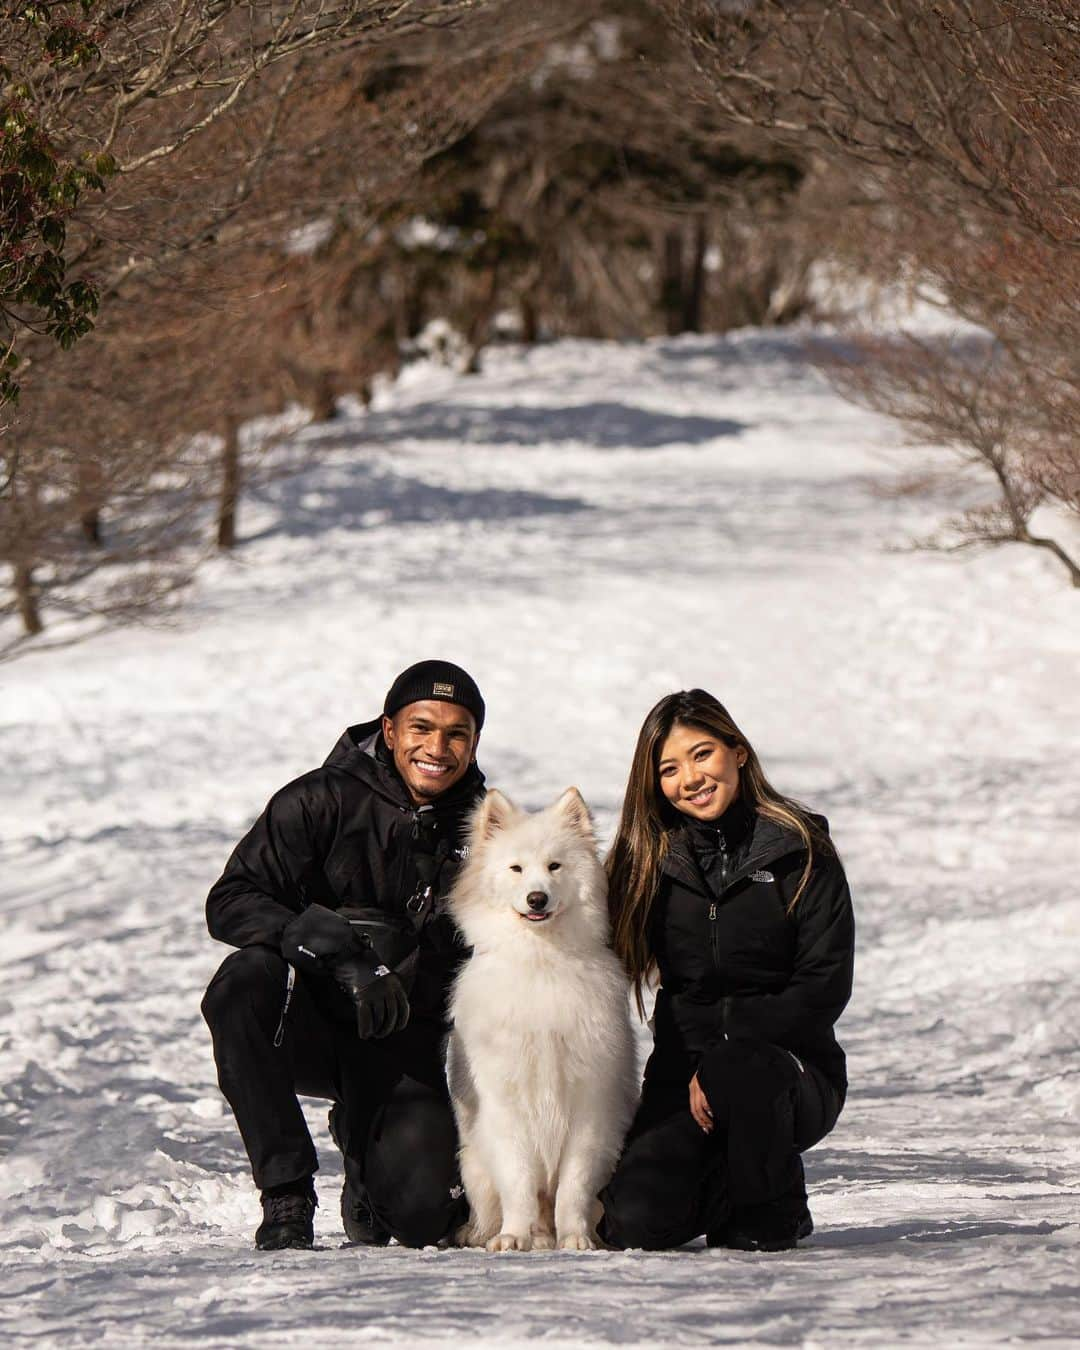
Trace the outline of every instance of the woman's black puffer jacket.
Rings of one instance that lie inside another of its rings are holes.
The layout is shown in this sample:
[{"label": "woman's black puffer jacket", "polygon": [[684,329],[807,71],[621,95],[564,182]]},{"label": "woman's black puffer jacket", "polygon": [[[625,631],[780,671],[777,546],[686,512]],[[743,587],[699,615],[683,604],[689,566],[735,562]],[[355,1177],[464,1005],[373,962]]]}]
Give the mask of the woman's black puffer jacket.
[{"label": "woman's black puffer jacket", "polygon": [[[751,811],[739,800],[715,823],[688,822],[673,833],[651,922],[651,939],[661,978],[655,1013],[655,1049],[646,1072],[647,1086],[687,1084],[703,1054],[722,1035],[751,1037],[778,1045],[820,1070],[843,1096],[847,1087],[845,1057],[832,1029],[851,995],[853,969],[854,920],[848,885],[839,858],[831,851],[816,851],[812,874],[792,914],[787,913],[805,865],[806,849],[799,835]],[[828,823],[813,816],[814,825],[825,835]]]}]

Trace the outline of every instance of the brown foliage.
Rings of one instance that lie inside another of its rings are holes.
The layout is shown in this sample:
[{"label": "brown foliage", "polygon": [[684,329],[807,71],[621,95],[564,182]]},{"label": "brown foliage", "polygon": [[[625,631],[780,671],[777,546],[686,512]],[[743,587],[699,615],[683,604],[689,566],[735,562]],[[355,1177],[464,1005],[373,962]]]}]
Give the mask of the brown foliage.
[{"label": "brown foliage", "polygon": [[[71,264],[94,272],[103,302],[96,333],[63,353],[25,321],[21,407],[8,415],[0,450],[0,560],[9,566],[16,605],[29,632],[42,625],[42,604],[133,614],[140,598],[151,605],[198,561],[193,538],[201,502],[236,495],[240,466],[209,451],[204,433],[222,433],[227,446],[236,420],[275,410],[297,392],[327,410],[336,380],[351,385],[369,378],[387,320],[374,306],[359,315],[349,278],[363,269],[354,257],[342,275],[331,247],[317,257],[289,250],[295,230],[326,217],[341,219],[333,234],[364,233],[416,166],[466,123],[505,77],[505,63],[468,40],[435,52],[466,10],[472,20],[485,6],[414,0],[393,6],[350,0],[331,6],[296,0],[282,8],[255,0],[226,7],[164,0],[110,12],[99,39],[102,59],[86,72],[43,72],[35,98],[57,141],[115,155],[120,168],[104,198],[82,201],[67,230]],[[377,104],[365,94],[362,79],[375,43],[415,33],[417,78]],[[123,595],[121,610],[82,583],[97,568],[123,561],[169,581]]]},{"label": "brown foliage", "polygon": [[[1027,538],[1021,520],[1033,495],[1080,510],[1080,361],[1080,26],[1068,1],[943,0],[931,6],[908,0],[767,0],[739,8],[698,0],[671,0],[669,11],[692,42],[717,103],[736,121],[766,129],[838,166],[849,185],[850,213],[838,225],[834,249],[863,275],[922,288],[994,337],[993,353],[974,400],[971,367],[911,341],[906,350],[863,343],[859,367],[842,382],[854,396],[982,460],[999,481],[1001,505],[978,521],[965,516],[962,537],[987,542]],[[988,420],[997,425],[998,448],[991,453],[986,438]]]}]

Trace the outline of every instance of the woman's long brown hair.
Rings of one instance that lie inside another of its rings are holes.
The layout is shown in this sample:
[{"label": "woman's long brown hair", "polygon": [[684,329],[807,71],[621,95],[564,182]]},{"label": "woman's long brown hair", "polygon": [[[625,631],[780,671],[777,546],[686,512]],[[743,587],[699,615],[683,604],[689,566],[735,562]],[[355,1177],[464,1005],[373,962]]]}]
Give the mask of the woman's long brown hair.
[{"label": "woman's long brown hair", "polygon": [[658,769],[660,750],[675,725],[701,729],[733,749],[743,747],[747,759],[740,772],[740,797],[750,810],[796,833],[806,847],[806,863],[787,913],[792,913],[810,878],[815,853],[833,852],[827,836],[813,823],[804,807],[775,791],[766,777],[754,749],[718,699],[701,689],[668,694],[650,710],[641,728],[631,765],[619,827],[606,861],[614,948],[630,975],[639,1012],[644,1015],[643,986],[656,965],[649,941],[649,925],[671,832],[688,819],[669,804],[660,787]]}]

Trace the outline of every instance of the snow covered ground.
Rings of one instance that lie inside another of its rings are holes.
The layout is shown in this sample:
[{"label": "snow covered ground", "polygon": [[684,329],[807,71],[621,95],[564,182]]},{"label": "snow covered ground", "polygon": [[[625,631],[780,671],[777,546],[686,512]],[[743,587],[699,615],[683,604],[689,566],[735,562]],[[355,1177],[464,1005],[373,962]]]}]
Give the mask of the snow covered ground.
[{"label": "snow covered ground", "polygon": [[[1080,1340],[1080,932],[1077,743],[1078,601],[1051,560],[1021,548],[959,559],[902,551],[949,510],[944,499],[888,492],[928,452],[900,451],[891,427],[840,402],[803,360],[797,335],[753,333],[622,346],[580,342],[493,353],[479,378],[416,366],[367,414],[308,430],[319,464],[245,502],[241,550],[205,568],[179,624],[166,631],[128,630],[0,666],[0,750],[5,766],[0,834],[0,1328],[6,1344],[211,1346],[408,1345],[990,1344],[1028,1338],[1063,1346]],[[393,674],[433,653],[461,662],[477,676],[490,706],[480,759],[492,782],[532,807],[577,782],[610,832],[640,718],[660,693],[700,683],[724,698],[756,744],[775,783],[828,813],[852,879],[860,928],[856,995],[841,1025],[853,1088],[838,1130],[807,1157],[816,1235],[797,1253],[763,1257],[693,1248],[672,1254],[484,1254],[343,1249],[336,1211],[341,1172],[319,1102],[309,1112],[322,1154],[316,1252],[256,1254],[250,1242],[259,1211],[235,1130],[218,1095],[198,999],[224,951],[205,935],[201,900],[234,843],[276,786],[322,760],[344,724],[373,715]]]}]

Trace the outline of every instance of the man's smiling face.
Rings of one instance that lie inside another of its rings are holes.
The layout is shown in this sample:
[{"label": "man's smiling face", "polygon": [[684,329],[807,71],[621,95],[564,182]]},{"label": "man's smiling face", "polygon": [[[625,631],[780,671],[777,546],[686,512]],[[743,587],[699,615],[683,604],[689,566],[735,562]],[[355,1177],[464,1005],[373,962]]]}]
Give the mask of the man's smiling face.
[{"label": "man's smiling face", "polygon": [[474,760],[479,737],[473,714],[463,706],[439,700],[426,700],[405,705],[392,718],[384,716],[382,726],[385,741],[392,754],[395,766],[416,805],[421,805],[443,794],[462,778]]}]

